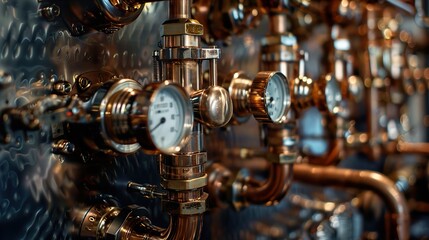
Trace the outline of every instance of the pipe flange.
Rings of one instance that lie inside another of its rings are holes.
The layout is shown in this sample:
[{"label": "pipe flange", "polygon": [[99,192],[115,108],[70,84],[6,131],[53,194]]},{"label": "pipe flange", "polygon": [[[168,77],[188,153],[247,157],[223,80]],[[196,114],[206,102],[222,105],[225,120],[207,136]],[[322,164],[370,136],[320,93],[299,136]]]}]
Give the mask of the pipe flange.
[{"label": "pipe flange", "polygon": [[203,176],[198,178],[189,179],[185,180],[175,180],[161,178],[161,186],[167,189],[180,191],[198,189],[196,188],[201,188],[207,185],[207,173]]},{"label": "pipe flange", "polygon": [[184,202],[180,202],[164,200],[162,202],[162,206],[163,210],[171,214],[188,215],[192,215],[201,214],[207,211],[207,205],[206,203],[208,198],[208,194],[207,193],[203,193],[203,195],[199,198],[192,201]]}]

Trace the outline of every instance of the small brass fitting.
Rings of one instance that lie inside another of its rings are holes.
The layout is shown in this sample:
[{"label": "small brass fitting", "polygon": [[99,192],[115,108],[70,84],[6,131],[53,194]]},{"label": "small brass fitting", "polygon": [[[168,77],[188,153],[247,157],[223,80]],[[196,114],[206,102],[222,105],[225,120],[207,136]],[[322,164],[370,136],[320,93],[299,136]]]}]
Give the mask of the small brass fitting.
[{"label": "small brass fitting", "polygon": [[208,194],[207,193],[203,193],[203,194],[200,198],[190,201],[186,202],[182,202],[163,200],[162,202],[162,206],[163,210],[169,212],[170,214],[189,215],[201,214],[205,212],[206,212],[207,206],[206,202],[208,198]]},{"label": "small brass fitting", "polygon": [[183,35],[192,35],[201,36],[204,34],[204,30],[203,25],[198,22],[197,20],[191,19],[177,19],[165,22],[162,26],[161,33],[162,36]]},{"label": "small brass fitting", "polygon": [[161,181],[161,186],[167,189],[172,190],[179,190],[177,191],[190,190],[200,188],[201,188],[207,185],[207,174],[204,175],[204,176],[187,180],[178,180],[164,179],[164,177]]}]

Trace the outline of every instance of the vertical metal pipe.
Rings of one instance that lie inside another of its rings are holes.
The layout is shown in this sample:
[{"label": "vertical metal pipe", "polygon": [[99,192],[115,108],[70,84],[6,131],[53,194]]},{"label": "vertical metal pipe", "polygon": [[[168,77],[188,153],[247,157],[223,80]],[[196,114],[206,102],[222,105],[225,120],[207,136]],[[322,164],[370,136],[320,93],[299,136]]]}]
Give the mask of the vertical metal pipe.
[{"label": "vertical metal pipe", "polygon": [[[217,70],[217,59],[214,58],[214,59],[209,60],[210,68],[209,67],[210,82],[210,86],[217,86],[218,84],[217,79],[218,81]],[[216,46],[215,46],[212,48],[216,48]]]},{"label": "vertical metal pipe", "polygon": [[191,17],[191,1],[189,0],[170,0],[169,3],[170,3],[169,8],[169,19],[190,19]]},{"label": "vertical metal pipe", "polygon": [[288,32],[288,24],[289,22],[287,18],[287,14],[282,12],[280,13],[274,12],[276,13],[270,13],[269,16],[270,23],[269,26],[270,30],[270,34],[277,35],[279,35],[284,34]]}]

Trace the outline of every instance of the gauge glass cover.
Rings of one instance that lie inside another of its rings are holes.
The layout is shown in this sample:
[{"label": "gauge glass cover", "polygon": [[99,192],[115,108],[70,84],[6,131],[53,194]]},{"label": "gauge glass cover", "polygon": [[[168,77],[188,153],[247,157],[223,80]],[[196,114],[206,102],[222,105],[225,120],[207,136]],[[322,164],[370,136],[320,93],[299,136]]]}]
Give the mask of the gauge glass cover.
[{"label": "gauge glass cover", "polygon": [[275,73],[269,80],[266,87],[265,92],[265,104],[268,115],[273,122],[279,122],[284,115],[287,107],[287,102],[288,88],[283,78]]},{"label": "gauge glass cover", "polygon": [[164,152],[171,152],[171,149],[178,148],[184,136],[185,123],[185,119],[187,112],[185,100],[182,95],[178,92],[174,86],[169,85],[158,90],[152,104],[150,105],[148,114],[149,130],[154,145],[160,150]]}]

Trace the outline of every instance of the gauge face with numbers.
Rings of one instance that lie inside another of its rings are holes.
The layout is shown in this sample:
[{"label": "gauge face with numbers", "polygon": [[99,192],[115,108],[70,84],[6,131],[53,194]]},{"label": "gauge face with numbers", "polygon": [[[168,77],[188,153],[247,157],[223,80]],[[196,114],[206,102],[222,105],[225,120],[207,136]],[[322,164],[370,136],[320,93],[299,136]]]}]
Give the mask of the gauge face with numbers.
[{"label": "gauge face with numbers", "polygon": [[148,113],[148,129],[152,142],[158,150],[164,153],[173,153],[179,151],[184,139],[189,134],[193,119],[189,99],[184,93],[184,90],[175,85],[169,84],[158,87],[151,98],[151,102]]},{"label": "gauge face with numbers", "polygon": [[258,73],[252,84],[250,96],[250,101],[252,113],[258,121],[272,123],[279,123],[283,122],[290,107],[290,92],[287,79],[282,73],[278,72],[267,71]]},{"label": "gauge face with numbers", "polygon": [[287,86],[284,79],[279,75],[275,73],[269,80],[265,92],[265,104],[268,115],[273,122],[279,122],[284,115],[287,108],[286,103],[286,97],[289,95]]}]

